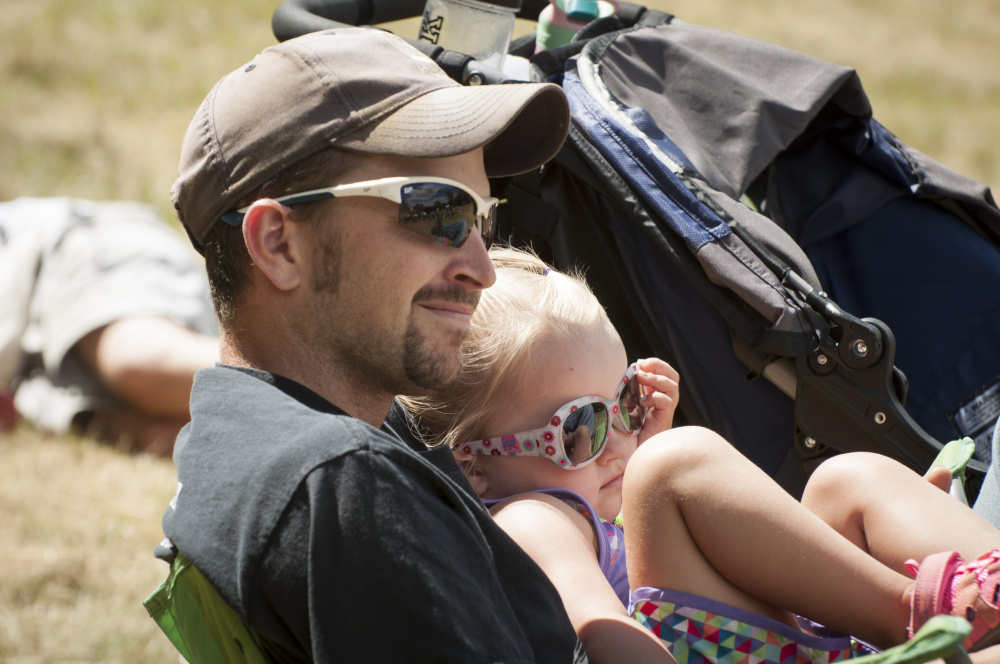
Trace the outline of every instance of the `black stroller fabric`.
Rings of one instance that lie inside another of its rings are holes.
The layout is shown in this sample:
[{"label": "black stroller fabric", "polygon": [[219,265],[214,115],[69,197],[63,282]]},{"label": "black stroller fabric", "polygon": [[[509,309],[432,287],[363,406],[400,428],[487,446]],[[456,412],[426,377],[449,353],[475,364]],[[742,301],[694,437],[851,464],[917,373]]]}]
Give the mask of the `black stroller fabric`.
[{"label": "black stroller fabric", "polygon": [[[535,58],[535,76],[560,82],[570,99],[575,123],[565,149],[539,173],[517,177],[506,185],[508,236],[512,243],[530,245],[561,268],[580,266],[623,337],[630,357],[658,355],[674,364],[682,375],[681,419],[716,429],[794,494],[801,488],[795,402],[765,380],[748,381],[774,359],[813,356],[832,325],[781,283],[788,269],[848,311],[888,323],[898,345],[897,365],[910,378],[906,408],[927,434],[943,441],[968,434],[983,441],[978,457],[988,463],[989,435],[1000,408],[996,386],[1000,377],[1000,251],[1000,213],[988,189],[906,146],[875,120],[856,72],[782,48],[704,27],[673,23],[618,31],[565,47],[567,53],[580,52],[563,63],[555,52]],[[899,392],[907,393],[900,374]]]}]

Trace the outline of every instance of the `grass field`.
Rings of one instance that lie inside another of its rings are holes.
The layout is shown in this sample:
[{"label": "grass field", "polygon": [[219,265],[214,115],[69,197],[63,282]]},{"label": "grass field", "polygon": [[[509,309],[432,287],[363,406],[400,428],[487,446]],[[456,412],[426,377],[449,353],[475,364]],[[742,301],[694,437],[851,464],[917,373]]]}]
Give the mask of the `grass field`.
[{"label": "grass field", "polygon": [[[134,199],[152,203],[172,219],[167,192],[174,177],[179,146],[189,118],[211,84],[273,41],[269,20],[276,3],[259,0],[170,1],[136,0],[0,0],[0,77],[0,200],[23,195]],[[139,605],[161,579],[166,568],[149,555],[160,537],[159,516],[173,491],[174,471],[169,461],[125,454],[90,441],[46,436],[23,427],[10,434],[0,433],[0,662],[175,662],[176,656]],[[780,44],[858,69],[880,120],[907,142],[955,169],[993,186],[1000,180],[1000,0],[966,0],[960,4],[919,0],[679,1],[668,4],[662,0],[653,5],[693,23],[718,27]],[[409,23],[393,27],[404,36],[416,27]]]}]

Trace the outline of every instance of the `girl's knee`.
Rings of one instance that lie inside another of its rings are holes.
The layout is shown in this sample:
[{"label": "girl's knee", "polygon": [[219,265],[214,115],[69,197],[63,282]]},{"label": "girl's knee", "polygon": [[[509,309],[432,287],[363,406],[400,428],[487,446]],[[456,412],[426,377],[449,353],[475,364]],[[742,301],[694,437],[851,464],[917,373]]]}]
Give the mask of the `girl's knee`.
[{"label": "girl's knee", "polygon": [[889,465],[895,463],[889,458],[879,454],[867,452],[852,452],[834,456],[824,461],[811,475],[804,490],[802,502],[819,501],[842,498],[845,494],[849,494],[852,487],[865,486],[877,486],[880,476],[889,469]]},{"label": "girl's knee", "polygon": [[689,426],[671,429],[650,438],[640,445],[629,462],[626,477],[632,476],[632,481],[651,481],[660,484],[671,479],[687,477],[704,472],[716,473],[721,466],[734,457],[744,457],[723,438],[713,431],[701,427]]}]

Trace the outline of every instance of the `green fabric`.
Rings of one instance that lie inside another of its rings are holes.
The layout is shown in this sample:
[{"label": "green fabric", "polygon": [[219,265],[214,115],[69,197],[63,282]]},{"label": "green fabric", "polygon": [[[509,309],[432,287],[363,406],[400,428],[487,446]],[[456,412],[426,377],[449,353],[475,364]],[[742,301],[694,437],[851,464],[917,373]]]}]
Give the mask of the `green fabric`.
[{"label": "green fabric", "polygon": [[577,29],[560,26],[544,20],[539,20],[536,30],[536,41],[546,49],[552,48],[566,44],[570,42],[577,31]]},{"label": "green fabric", "polygon": [[266,664],[267,660],[256,639],[236,613],[218,594],[201,573],[182,553],[178,553],[169,575],[162,585],[142,603],[149,614],[184,658],[193,664]]},{"label": "green fabric", "polygon": [[961,643],[971,631],[971,625],[963,619],[946,615],[938,615],[927,621],[910,640],[900,645],[877,654],[869,655],[849,660],[850,664],[916,664],[939,658],[946,658],[950,664],[954,662],[968,661]]},{"label": "green fabric", "polygon": [[965,468],[975,451],[975,442],[970,438],[966,437],[958,440],[954,440],[943,446],[938,455],[932,463],[931,468],[939,466],[943,466],[949,469],[954,477],[965,479]]}]

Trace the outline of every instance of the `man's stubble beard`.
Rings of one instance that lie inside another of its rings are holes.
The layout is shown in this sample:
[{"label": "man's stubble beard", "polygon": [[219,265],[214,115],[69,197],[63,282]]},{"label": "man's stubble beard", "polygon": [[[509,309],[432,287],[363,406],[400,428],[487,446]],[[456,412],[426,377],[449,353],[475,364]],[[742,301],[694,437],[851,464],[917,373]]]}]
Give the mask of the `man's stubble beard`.
[{"label": "man's stubble beard", "polygon": [[[393,395],[400,394],[420,396],[445,387],[458,377],[462,364],[461,347],[467,332],[447,332],[451,339],[441,338],[437,344],[431,342],[417,326],[413,315],[415,307],[422,301],[451,301],[476,306],[479,300],[480,291],[469,291],[455,287],[438,287],[426,286],[413,295],[407,326],[401,339],[397,339],[387,330],[357,330],[345,336],[356,339],[364,338],[368,343],[337,343],[336,338],[330,341],[344,365],[339,368],[347,375],[354,376],[360,390],[364,384],[374,390]],[[313,281],[313,291],[336,298],[344,282],[342,271],[342,255],[337,238],[328,238],[318,243],[314,251],[314,265],[318,266]],[[385,349],[401,351],[401,377],[396,362],[385,362]],[[339,321],[338,329],[348,329],[350,321]],[[375,358],[374,353],[379,353],[382,358]]]},{"label": "man's stubble beard", "polygon": [[411,390],[407,393],[412,396],[419,396],[445,387],[455,380],[459,374],[462,362],[460,349],[466,334],[456,332],[451,334],[450,343],[445,343],[444,348],[449,350],[436,350],[428,343],[424,336],[415,326],[412,317],[403,339],[403,368],[409,383],[421,391]]}]

